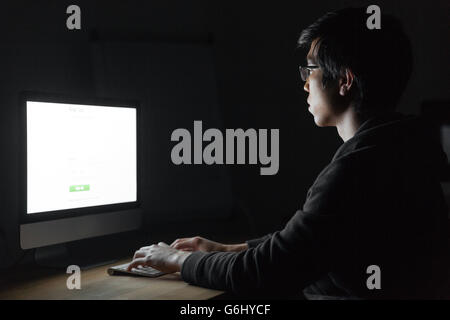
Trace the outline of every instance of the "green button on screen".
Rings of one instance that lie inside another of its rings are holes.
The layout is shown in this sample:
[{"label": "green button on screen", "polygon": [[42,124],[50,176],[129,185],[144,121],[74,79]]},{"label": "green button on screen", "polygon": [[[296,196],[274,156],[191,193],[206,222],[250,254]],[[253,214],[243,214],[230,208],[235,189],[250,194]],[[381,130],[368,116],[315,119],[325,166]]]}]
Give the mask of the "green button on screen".
[{"label": "green button on screen", "polygon": [[89,191],[90,189],[90,185],[73,185],[71,186],[70,187],[69,193],[70,192],[74,192]]}]

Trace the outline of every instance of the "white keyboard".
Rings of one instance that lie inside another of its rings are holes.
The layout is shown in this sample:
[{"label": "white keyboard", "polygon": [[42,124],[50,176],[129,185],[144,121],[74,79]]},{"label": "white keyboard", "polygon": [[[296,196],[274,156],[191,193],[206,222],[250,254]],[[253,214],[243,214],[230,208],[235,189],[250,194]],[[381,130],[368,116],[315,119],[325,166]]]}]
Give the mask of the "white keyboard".
[{"label": "white keyboard", "polygon": [[125,263],[125,264],[109,267],[107,271],[109,275],[127,275],[125,274],[132,275],[141,276],[155,278],[153,277],[158,277],[167,274],[151,267],[147,266],[138,266],[138,268],[134,268],[130,271],[127,270],[129,263]]}]

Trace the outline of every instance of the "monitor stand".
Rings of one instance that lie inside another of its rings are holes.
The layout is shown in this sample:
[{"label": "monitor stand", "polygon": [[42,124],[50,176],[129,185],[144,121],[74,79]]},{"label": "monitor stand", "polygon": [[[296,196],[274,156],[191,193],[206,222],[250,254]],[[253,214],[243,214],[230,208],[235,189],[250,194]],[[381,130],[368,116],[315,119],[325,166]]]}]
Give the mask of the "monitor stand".
[{"label": "monitor stand", "polygon": [[73,265],[79,266],[81,270],[86,270],[95,267],[113,263],[117,261],[117,259],[111,260],[107,260],[96,258],[89,258],[85,256],[74,254],[73,250],[69,250],[69,247],[65,244],[58,244],[49,246],[35,249],[34,258],[35,262],[38,266],[50,268],[62,269],[66,269],[68,266]]}]

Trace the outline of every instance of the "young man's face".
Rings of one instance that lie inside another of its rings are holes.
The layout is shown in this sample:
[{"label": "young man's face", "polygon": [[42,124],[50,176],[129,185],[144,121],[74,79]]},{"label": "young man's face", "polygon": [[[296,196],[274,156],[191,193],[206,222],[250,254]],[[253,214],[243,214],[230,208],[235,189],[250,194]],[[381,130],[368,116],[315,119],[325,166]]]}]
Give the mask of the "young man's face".
[{"label": "young man's face", "polygon": [[[317,126],[323,127],[326,126],[336,126],[336,121],[340,113],[339,87],[337,83],[327,83],[327,85],[324,89],[322,81],[322,70],[318,68],[312,70],[304,85],[304,90],[309,93],[307,100],[309,106],[308,111],[314,116],[314,120]],[[310,66],[318,66],[315,58],[317,49],[315,47],[317,39],[312,42],[312,44],[307,56],[307,64]]]}]

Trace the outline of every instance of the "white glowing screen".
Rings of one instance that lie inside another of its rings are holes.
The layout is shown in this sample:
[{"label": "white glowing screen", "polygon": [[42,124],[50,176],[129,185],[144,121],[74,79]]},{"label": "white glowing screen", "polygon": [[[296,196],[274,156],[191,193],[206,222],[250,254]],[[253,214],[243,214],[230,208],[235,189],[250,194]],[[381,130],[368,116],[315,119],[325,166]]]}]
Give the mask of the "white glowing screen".
[{"label": "white glowing screen", "polygon": [[27,101],[26,109],[27,121],[27,214],[33,213],[132,202],[137,200],[136,108],[69,104]]}]

